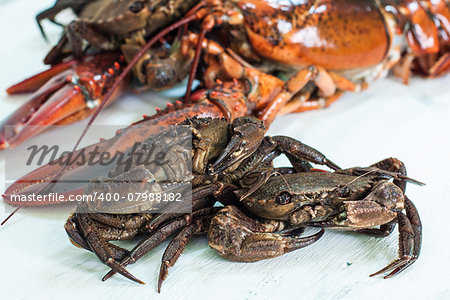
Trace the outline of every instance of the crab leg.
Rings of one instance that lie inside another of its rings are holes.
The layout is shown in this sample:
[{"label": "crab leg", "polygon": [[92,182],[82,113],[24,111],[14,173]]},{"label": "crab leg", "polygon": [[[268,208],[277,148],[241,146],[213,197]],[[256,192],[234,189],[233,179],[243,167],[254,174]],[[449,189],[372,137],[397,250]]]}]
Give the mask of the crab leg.
[{"label": "crab leg", "polygon": [[[92,250],[79,230],[76,223],[76,219],[73,214],[67,221],[64,227],[67,233],[72,244],[76,246],[92,252]],[[119,261],[123,259],[129,255],[129,251],[110,243],[108,243],[113,259]]]},{"label": "crab leg", "polygon": [[[17,93],[30,91],[47,81],[43,86],[32,95],[30,100],[17,110],[0,124],[0,149],[12,148],[46,128],[45,126],[28,126],[32,125],[53,125],[70,124],[80,120],[93,113],[95,109],[102,101],[103,94],[114,82],[121,71],[124,62],[120,60],[120,55],[116,53],[106,53],[86,57],[79,61],[73,61],[56,66],[50,69],[8,89],[8,93]],[[121,88],[114,95],[119,96]],[[124,82],[121,87],[125,86]]]},{"label": "crab leg", "polygon": [[[408,197],[404,196],[406,215],[401,211],[397,213],[397,217],[399,226],[399,258],[384,268],[370,275],[373,276],[389,272],[384,278],[389,278],[399,273],[415,262],[418,258],[420,254],[422,237],[422,226],[420,218],[416,208],[412,201]],[[400,174],[406,177],[407,172],[403,162],[395,158],[389,158],[372,165],[381,169]],[[395,178],[394,183],[396,185],[405,193],[406,184],[405,180]],[[385,227],[380,227],[380,231],[384,230],[387,235],[394,229],[395,224],[388,223]]]},{"label": "crab leg", "polygon": [[[170,221],[161,227],[153,233],[142,240],[134,247],[130,254],[123,258],[120,263],[122,267],[126,267],[128,265],[133,263],[139,259],[145,254],[149,252],[161,243],[167,238],[175,232],[187,225],[188,218],[183,217],[179,217],[174,220]],[[101,279],[104,281],[108,279],[116,273],[116,269],[112,269]]]},{"label": "crab leg", "polygon": [[210,215],[205,217],[198,219],[181,230],[173,239],[169,244],[164,253],[162,259],[159,276],[158,285],[158,293],[160,293],[162,284],[168,274],[168,268],[172,267],[176,262],[185,248],[188,242],[190,241],[194,234],[199,234],[207,232],[209,228],[210,222],[213,215]]},{"label": "crab leg", "polygon": [[[225,187],[220,184],[212,184],[205,187],[200,187],[193,191],[193,213],[189,215],[186,214],[171,220],[168,218],[175,217],[171,214],[163,214],[155,218],[154,222],[150,222],[146,228],[151,234],[134,247],[129,256],[122,260],[121,265],[124,267],[137,261],[172,234],[181,228],[190,224],[193,220],[204,217],[208,215],[212,215],[219,210],[218,208],[208,207],[214,205],[206,196]],[[116,273],[113,269],[102,278],[106,280]]]},{"label": "crab leg", "polygon": [[421,247],[422,227],[419,215],[413,203],[405,196],[405,204],[407,215],[400,213],[398,214],[399,232],[399,253],[400,257],[382,269],[370,275],[372,277],[384,273],[391,272],[383,278],[389,278],[401,272],[416,261],[420,254]]},{"label": "crab leg", "polygon": [[[188,225],[194,220],[206,218],[211,218],[212,215],[217,212],[219,208],[213,208],[205,208],[194,212],[190,215],[184,215],[167,222],[144,239],[139,242],[131,251],[130,254],[121,261],[120,265],[124,267],[135,262],[144,256],[161,243],[167,238],[174,233]],[[114,275],[117,271],[113,269],[104,276],[102,280],[104,281]]]}]

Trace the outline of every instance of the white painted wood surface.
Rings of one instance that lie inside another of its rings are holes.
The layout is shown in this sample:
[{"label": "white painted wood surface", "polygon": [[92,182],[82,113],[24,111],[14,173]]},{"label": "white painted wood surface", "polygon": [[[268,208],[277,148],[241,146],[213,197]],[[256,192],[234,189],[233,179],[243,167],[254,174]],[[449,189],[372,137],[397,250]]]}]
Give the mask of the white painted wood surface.
[{"label": "white painted wood surface", "polygon": [[[409,185],[407,193],[417,206],[424,226],[422,254],[418,262],[400,275],[391,279],[369,278],[369,274],[383,267],[397,256],[397,230],[390,237],[381,239],[346,233],[327,232],[321,240],[311,246],[275,259],[248,264],[229,262],[220,257],[208,247],[206,237],[196,238],[187,248],[175,266],[171,268],[161,295],[156,295],[156,284],[161,256],[167,243],[158,247],[138,263],[129,267],[129,271],[148,283],[142,286],[117,276],[103,283],[100,279],[109,270],[91,254],[71,246],[62,225],[73,208],[60,207],[44,212],[37,209],[24,209],[0,229],[0,281],[2,298],[24,299],[32,297],[50,299],[67,298],[90,299],[138,299],[142,298],[169,299],[179,298],[196,299],[265,299],[282,298],[289,299],[308,298],[327,299],[332,298],[421,299],[425,298],[450,299],[450,250],[448,216],[450,209],[450,186],[449,182],[450,152],[450,76],[440,79],[426,80],[414,77],[408,87],[392,77],[377,82],[364,92],[346,95],[329,109],[301,114],[284,116],[277,119],[268,134],[289,135],[317,148],[343,167],[358,165],[364,166],[390,156],[398,157],[405,162],[410,176],[426,183],[424,187]],[[38,1],[26,0],[4,1],[0,3],[1,46],[0,51],[0,118],[4,118],[28,96],[8,97],[4,91],[7,86],[43,69],[42,59],[51,46],[41,38],[34,20],[35,13],[53,4],[52,0]],[[137,95],[131,94],[104,111],[97,120],[97,124],[125,124],[138,119],[142,113],[152,114],[156,106],[165,102],[153,94],[146,93]],[[58,39],[59,29],[46,23],[45,26],[53,44]],[[4,171],[4,157],[0,153],[0,168]],[[0,216],[6,217],[3,201]]]}]

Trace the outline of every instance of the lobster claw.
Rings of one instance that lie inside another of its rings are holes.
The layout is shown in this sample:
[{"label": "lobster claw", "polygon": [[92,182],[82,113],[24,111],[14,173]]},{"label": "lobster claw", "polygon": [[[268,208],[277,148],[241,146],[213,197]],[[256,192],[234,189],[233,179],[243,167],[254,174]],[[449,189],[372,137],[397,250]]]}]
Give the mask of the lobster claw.
[{"label": "lobster claw", "polygon": [[[114,82],[122,70],[123,62],[117,53],[105,53],[103,54],[91,55],[79,60],[75,60],[55,66],[50,69],[13,86],[6,91],[10,94],[14,94],[36,90],[31,99],[0,123],[0,149],[12,148],[45,129],[45,126],[26,126],[30,125],[60,125],[73,123],[89,116],[101,102],[106,91]],[[116,96],[120,93],[115,92]]]},{"label": "lobster claw", "polygon": [[248,157],[257,149],[263,139],[265,131],[265,128],[262,121],[249,117],[239,117],[234,120],[232,124],[233,135],[230,142],[222,153],[210,168],[211,175],[214,175],[225,170]]}]

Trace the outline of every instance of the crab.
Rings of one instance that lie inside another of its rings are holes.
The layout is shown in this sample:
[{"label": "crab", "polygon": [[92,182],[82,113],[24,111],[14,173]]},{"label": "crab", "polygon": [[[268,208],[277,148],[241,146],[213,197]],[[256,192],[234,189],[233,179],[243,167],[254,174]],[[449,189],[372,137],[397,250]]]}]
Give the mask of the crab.
[{"label": "crab", "polygon": [[[164,140],[166,144],[159,150],[167,153],[169,163],[165,165],[140,163],[136,158],[128,171],[122,163],[109,173],[108,178],[99,178],[92,181],[85,190],[85,194],[101,193],[158,192],[185,191],[192,186],[192,203],[191,212],[168,211],[155,213],[153,203],[137,203],[132,205],[126,202],[106,203],[99,201],[79,203],[75,213],[68,219],[65,228],[73,244],[95,253],[100,261],[113,269],[102,278],[106,280],[117,272],[138,283],[144,283],[127,271],[126,266],[137,261],[170,236],[175,235],[163,255],[158,284],[159,292],[170,267],[174,265],[189,241],[196,234],[207,234],[210,246],[227,259],[244,262],[250,262],[271,258],[311,245],[322,237],[326,228],[351,230],[376,236],[387,236],[393,231],[395,224],[399,222],[400,240],[400,258],[373,275],[389,272],[386,278],[397,274],[413,263],[420,255],[421,235],[421,225],[419,216],[413,204],[404,194],[406,182],[421,183],[406,176],[406,168],[400,160],[390,157],[366,168],[359,167],[342,169],[317,150],[294,139],[284,136],[264,136],[265,129],[262,122],[252,117],[241,117],[228,124],[225,119],[197,118],[187,119],[183,124],[189,131],[165,130],[152,139],[148,139],[140,146],[143,151],[156,141]],[[107,242],[111,240],[129,239],[138,236],[142,237],[131,252]],[[286,155],[291,163],[290,167],[275,168],[272,161],[282,154]],[[308,236],[302,234],[306,227],[321,227],[320,231]],[[333,171],[317,171],[310,163],[326,166]],[[185,146],[190,143],[192,137],[192,150],[188,152]],[[223,207],[217,206],[218,201]]]},{"label": "crab", "polygon": [[[240,117],[229,124],[226,119],[200,118],[188,119],[174,130],[166,130],[147,140],[137,147],[136,153],[159,147],[155,153],[166,153],[167,164],[155,164],[152,158],[144,160],[152,163],[143,163],[135,156],[131,166],[126,162],[121,163],[104,178],[98,178],[91,181],[83,193],[90,195],[107,193],[125,195],[131,193],[166,193],[185,190],[192,185],[192,213],[185,213],[166,211],[156,213],[152,202],[139,202],[131,204],[127,201],[106,202],[99,199],[79,203],[74,214],[66,222],[65,229],[72,243],[79,247],[95,253],[102,263],[113,269],[104,278],[105,280],[117,272],[138,283],[143,282],[125,270],[125,266],[136,261],[171,235],[176,234],[163,255],[158,290],[168,273],[168,268],[175,263],[187,243],[194,234],[204,234],[208,232],[210,221],[220,208],[213,205],[218,201],[227,206],[232,191],[245,184],[249,179],[246,175],[256,170],[273,169],[272,160],[283,153],[290,155],[291,159],[308,165],[303,159],[327,166],[334,169],[340,168],[318,151],[298,141],[285,137],[264,137],[265,129],[262,122],[253,117]],[[121,240],[134,238],[139,235],[144,236],[134,248],[129,251],[108,242],[112,240]],[[304,241],[303,246],[309,245],[315,239],[299,237],[299,241]],[[252,178],[250,183],[254,185],[256,181],[262,184],[265,179]],[[187,149],[192,137],[192,152]]]}]

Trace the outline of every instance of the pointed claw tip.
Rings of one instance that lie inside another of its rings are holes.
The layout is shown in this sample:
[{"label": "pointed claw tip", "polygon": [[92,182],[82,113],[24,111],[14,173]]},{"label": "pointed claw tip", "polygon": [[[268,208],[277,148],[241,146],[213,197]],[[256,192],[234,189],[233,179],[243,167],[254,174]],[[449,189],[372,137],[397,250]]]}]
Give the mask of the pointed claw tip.
[{"label": "pointed claw tip", "polygon": [[162,282],[160,279],[158,282],[158,288],[157,289],[158,293],[161,293]]},{"label": "pointed claw tip", "polygon": [[108,272],[103,278],[102,276],[102,280],[101,278],[102,282],[106,281],[109,277],[108,275],[110,274]]},{"label": "pointed claw tip", "polygon": [[135,282],[143,285],[146,284],[146,283],[137,278],[133,276],[133,279],[129,278]]},{"label": "pointed claw tip", "polygon": [[164,280],[165,279],[160,278],[158,282],[158,290],[157,288],[159,294],[160,293],[161,293],[162,284]]},{"label": "pointed claw tip", "polygon": [[145,284],[146,283],[142,281],[130,273],[121,265],[115,261],[113,260],[111,260],[107,262],[107,265],[115,271],[119,273],[125,277],[137,283],[141,284]]},{"label": "pointed claw tip", "polygon": [[160,293],[163,281],[164,281],[167,276],[168,272],[168,266],[167,262],[162,262],[160,270],[159,278],[158,283],[158,293]]},{"label": "pointed claw tip", "polygon": [[107,274],[106,273],[102,279],[102,281],[105,281],[113,276],[116,272],[114,270],[110,270]]}]

